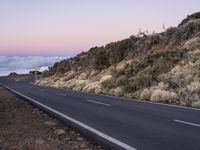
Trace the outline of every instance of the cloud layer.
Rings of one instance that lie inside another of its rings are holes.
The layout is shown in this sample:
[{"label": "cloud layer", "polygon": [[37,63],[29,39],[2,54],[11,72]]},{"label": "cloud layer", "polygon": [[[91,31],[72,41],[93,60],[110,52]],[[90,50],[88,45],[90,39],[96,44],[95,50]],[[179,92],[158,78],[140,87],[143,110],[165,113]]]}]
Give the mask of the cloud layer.
[{"label": "cloud layer", "polygon": [[56,62],[65,59],[65,57],[52,57],[34,56],[24,56],[26,57],[18,56],[0,56],[0,76],[7,75],[11,72],[24,73],[26,73],[36,68],[41,68],[41,70],[45,70],[46,69],[50,66],[54,64]]}]

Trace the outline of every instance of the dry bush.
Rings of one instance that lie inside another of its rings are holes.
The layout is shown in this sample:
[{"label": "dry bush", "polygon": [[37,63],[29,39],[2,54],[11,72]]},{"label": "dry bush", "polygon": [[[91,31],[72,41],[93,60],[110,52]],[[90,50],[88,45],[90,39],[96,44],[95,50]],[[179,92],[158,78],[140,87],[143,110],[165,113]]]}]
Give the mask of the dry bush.
[{"label": "dry bush", "polygon": [[195,108],[200,108],[200,101],[196,101],[198,102],[194,102],[190,105]]},{"label": "dry bush", "polygon": [[[191,16],[184,21],[184,25],[182,25],[177,28],[170,28],[165,32],[148,36],[140,37],[133,37],[118,42],[114,42],[102,47],[96,47],[91,49],[87,52],[70,59],[55,64],[48,73],[52,77],[43,79],[37,82],[41,85],[68,88],[76,90],[81,90],[87,92],[91,92],[109,94],[119,96],[126,96],[139,98],[149,100],[170,103],[178,103],[182,105],[197,107],[199,105],[200,89],[200,23],[200,19],[196,20],[192,17],[200,16],[196,14]],[[54,74],[61,72],[63,79],[62,81],[59,76]],[[128,62],[126,59],[132,59]],[[88,81],[82,81],[82,79],[86,80]]]},{"label": "dry bush", "polygon": [[187,54],[188,60],[189,60],[194,63],[195,63],[195,62],[200,64],[199,62],[200,60],[199,61],[200,55],[200,48],[198,49],[193,51],[189,51]]},{"label": "dry bush", "polygon": [[142,90],[140,94],[140,99],[149,100],[151,95],[151,91],[147,88],[146,88]]},{"label": "dry bush", "polygon": [[186,41],[184,45],[184,48],[191,49],[193,50],[197,48],[200,48],[200,38],[199,37],[195,37],[193,38],[192,38]]},{"label": "dry bush", "polygon": [[126,93],[125,92],[123,87],[118,87],[113,90],[113,95],[118,96],[122,96]]},{"label": "dry bush", "polygon": [[200,12],[199,12],[189,15],[183,20],[181,22],[179,25],[180,26],[185,24],[189,21],[198,19],[199,17],[200,19]]},{"label": "dry bush", "polygon": [[99,72],[99,70],[92,70],[90,74],[90,77],[92,77],[98,74]]},{"label": "dry bush", "polygon": [[88,75],[84,72],[82,72],[78,77],[79,80],[83,80],[87,79]]},{"label": "dry bush", "polygon": [[66,74],[66,77],[63,78],[63,82],[66,82],[71,79],[75,77],[76,74],[75,71],[71,71]]},{"label": "dry bush", "polygon": [[116,69],[118,70],[122,70],[126,65],[128,63],[124,60],[120,62],[116,65]]},{"label": "dry bush", "polygon": [[152,94],[150,98],[152,101],[162,102],[169,103],[176,103],[178,98],[177,94],[173,92],[163,90],[159,89],[156,89],[156,90],[152,92]]},{"label": "dry bush", "polygon": [[100,83],[98,82],[91,82],[93,83],[89,83],[85,84],[85,85],[82,90],[83,92],[96,93],[102,93],[102,87]]},{"label": "dry bush", "polygon": [[112,77],[111,79],[107,80],[105,80],[105,81],[101,83],[103,87],[103,88],[108,89],[110,89],[116,87],[116,83],[115,85],[116,81],[116,78]]},{"label": "dry bush", "polygon": [[185,88],[181,88],[183,89],[180,89],[179,94],[179,96],[181,100],[180,99],[180,104],[186,106],[190,107],[192,103],[197,101],[199,99],[195,100],[195,99],[199,97],[197,93],[194,93],[189,90]]},{"label": "dry bush", "polygon": [[107,75],[103,76],[100,80],[100,83],[104,83],[106,81],[111,79],[112,77],[112,75]]},{"label": "dry bush", "polygon": [[122,86],[126,84],[127,84],[128,80],[129,79],[125,76],[127,75],[123,75],[119,77],[118,77],[116,81],[116,85],[118,86]]},{"label": "dry bush", "polygon": [[52,78],[53,82],[56,82],[61,79],[58,77],[54,77]]},{"label": "dry bush", "polygon": [[167,88],[168,90],[168,85],[163,82],[158,83],[157,85],[149,87],[150,88],[145,88],[135,93],[139,93],[137,94],[140,99],[150,100],[153,93],[156,91],[160,90],[165,91]]},{"label": "dry bush", "polygon": [[198,81],[193,81],[193,82],[188,85],[187,84],[187,89],[191,91],[192,92],[200,92],[200,82]]}]

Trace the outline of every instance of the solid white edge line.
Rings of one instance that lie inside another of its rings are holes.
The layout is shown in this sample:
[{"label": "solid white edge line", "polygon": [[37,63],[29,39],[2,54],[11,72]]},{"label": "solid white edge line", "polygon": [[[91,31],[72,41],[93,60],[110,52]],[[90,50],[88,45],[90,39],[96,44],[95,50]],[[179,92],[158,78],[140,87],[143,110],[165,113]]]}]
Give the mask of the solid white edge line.
[{"label": "solid white edge line", "polygon": [[127,150],[137,150],[137,149],[130,146],[118,140],[95,129],[81,122],[66,115],[60,112],[45,105],[33,99],[18,92],[8,87],[1,83],[3,86],[15,93],[29,100],[30,101],[31,101],[36,104],[41,106],[46,109],[47,109],[56,114],[76,124],[97,135],[111,142],[112,143],[113,143]]},{"label": "solid white edge line", "polygon": [[176,122],[189,125],[197,127],[200,127],[200,125],[198,124],[185,121],[179,120],[173,120]]},{"label": "solid white edge line", "polygon": [[92,100],[87,99],[87,101],[93,103],[106,106],[111,107],[113,105],[109,104],[100,102]]}]

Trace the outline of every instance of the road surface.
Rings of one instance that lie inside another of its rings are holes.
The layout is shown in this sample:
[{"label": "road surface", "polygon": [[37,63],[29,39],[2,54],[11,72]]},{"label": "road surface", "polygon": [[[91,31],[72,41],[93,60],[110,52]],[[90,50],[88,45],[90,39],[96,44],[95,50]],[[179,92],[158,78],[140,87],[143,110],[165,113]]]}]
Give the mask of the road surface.
[{"label": "road surface", "polygon": [[127,100],[122,98],[77,92],[58,89],[33,85],[33,77],[29,77],[11,78],[5,77],[0,79],[0,83],[14,92],[20,95],[41,108],[67,122],[79,130],[84,134],[94,139],[98,142],[105,144],[104,146],[108,145],[113,149],[147,150],[200,150],[200,110],[170,105],[152,103],[135,100]]}]

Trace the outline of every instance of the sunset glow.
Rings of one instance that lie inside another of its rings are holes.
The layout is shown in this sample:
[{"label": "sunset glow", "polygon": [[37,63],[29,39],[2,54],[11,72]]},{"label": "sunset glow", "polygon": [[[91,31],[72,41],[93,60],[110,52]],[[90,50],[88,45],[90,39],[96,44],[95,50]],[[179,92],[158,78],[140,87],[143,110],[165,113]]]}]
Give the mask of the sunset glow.
[{"label": "sunset glow", "polygon": [[154,31],[158,32],[163,31],[163,24],[168,27],[177,25],[179,22],[189,14],[199,10],[199,1],[197,0],[186,1],[178,0],[169,0],[164,2],[157,0],[152,1],[144,0],[140,1],[132,0],[100,0],[56,0],[58,1],[50,0],[4,0],[0,2],[0,17],[1,21],[0,28],[0,55],[56,55],[73,56],[81,51],[85,51],[94,46],[100,46],[110,42],[120,40],[128,37],[133,34],[137,33],[139,29],[144,30],[148,30],[150,33]]}]

